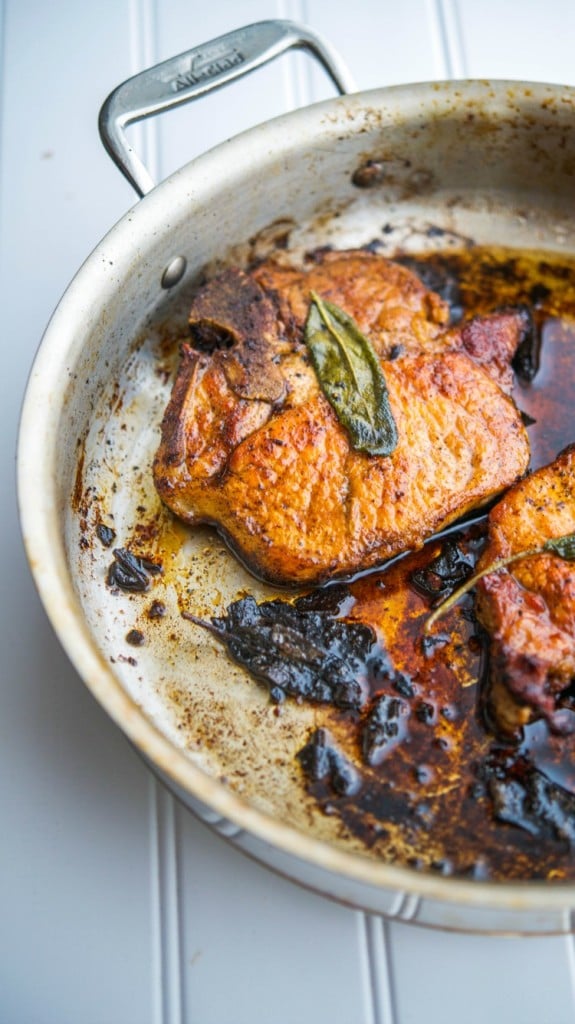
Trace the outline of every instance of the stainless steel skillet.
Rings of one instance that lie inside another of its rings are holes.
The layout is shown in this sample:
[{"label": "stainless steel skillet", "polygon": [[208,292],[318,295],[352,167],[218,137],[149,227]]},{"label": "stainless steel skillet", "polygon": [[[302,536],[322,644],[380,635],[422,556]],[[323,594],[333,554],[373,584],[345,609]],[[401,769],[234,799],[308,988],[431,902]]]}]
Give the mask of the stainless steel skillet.
[{"label": "stainless steel skillet", "polygon": [[[184,321],[190,286],[205,269],[267,251],[280,240],[294,256],[313,245],[359,246],[379,237],[389,248],[419,249],[462,239],[572,253],[575,157],[575,92],[567,88],[517,83],[464,82],[423,84],[343,96],[259,126],[190,163],[153,190],[113,228],[76,275],[48,327],[32,371],[23,408],[19,450],[19,490],[23,532],[35,580],[57,634],[86,684],[162,779],[195,812],[244,851],[299,882],[353,905],[425,925],[478,931],[551,932],[571,930],[574,886],[481,883],[427,875],[372,859],[306,801],[293,757],[314,716],[308,710],[289,707],[277,718],[266,699],[207,639],[194,637],[178,615],[183,601],[205,615],[248,588],[259,597],[269,592],[249,578],[207,530],[188,535],[159,508],[148,473],[176,354],[172,340]],[[350,86],[336,58],[312,33],[284,23],[264,23],[196,49],[114,94],[103,111],[103,134],[108,147],[116,147],[126,123],[213,87],[290,46],[305,46],[321,57],[341,91]],[[101,539],[103,526],[113,530],[119,545],[137,544],[162,562],[163,572],[147,595],[113,594],[105,582],[112,555]],[[130,153],[117,157],[142,194],[151,183]],[[151,598],[165,605],[166,613],[157,620],[149,618]],[[144,85],[147,93],[134,104],[130,93]],[[126,639],[135,631],[145,639],[139,646]]]}]

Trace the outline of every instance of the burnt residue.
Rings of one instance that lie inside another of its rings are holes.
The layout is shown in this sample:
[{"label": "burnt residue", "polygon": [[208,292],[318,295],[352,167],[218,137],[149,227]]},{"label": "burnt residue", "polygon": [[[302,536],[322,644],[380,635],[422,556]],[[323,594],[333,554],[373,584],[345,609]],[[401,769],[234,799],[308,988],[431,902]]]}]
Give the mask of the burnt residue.
[{"label": "burnt residue", "polygon": [[[451,875],[497,879],[572,877],[575,791],[571,736],[565,746],[541,721],[527,728],[520,748],[502,747],[483,716],[483,694],[486,671],[486,638],[474,619],[473,596],[468,595],[445,616],[440,642],[424,650],[421,641],[423,626],[443,584],[453,585],[470,573],[485,543],[485,522],[472,524],[377,572],[312,591],[296,599],[277,599],[258,603],[251,596],[232,603],[223,615],[206,622],[185,614],[223,642],[231,655],[267,686],[274,702],[289,698],[316,704],[318,723],[296,755],[308,795],[324,813],[339,819],[343,828],[380,857]],[[414,586],[414,579],[426,581],[425,587]]]},{"label": "burnt residue", "polygon": [[438,556],[427,565],[414,571],[411,577],[411,582],[417,591],[435,601],[443,599],[464,582],[467,577],[472,574],[474,562],[470,553],[463,552],[454,539],[448,538],[444,543]]},{"label": "burnt residue", "polygon": [[136,646],[137,647],[145,645],[145,636],[142,631],[134,628],[127,633],[125,638],[127,643],[132,646]]},{"label": "burnt residue", "polygon": [[116,538],[116,533],[113,528],[99,521],[96,526],[96,535],[103,546],[108,548],[112,546]]},{"label": "burnt residue", "polygon": [[354,768],[338,748],[325,729],[320,728],[313,731],[305,745],[297,754],[297,758],[308,781],[312,784],[320,782],[327,786],[333,795],[347,797],[357,792],[361,784],[358,774]]},{"label": "burnt residue", "polygon": [[494,816],[499,821],[522,830],[537,839],[549,840],[572,849],[575,842],[575,794],[550,779],[526,757],[512,755],[498,750],[485,760],[479,772],[481,779],[485,781],[486,789],[492,803]]},{"label": "burnt residue", "polygon": [[409,703],[404,699],[383,693],[373,699],[361,726],[361,748],[363,761],[370,766],[379,763],[392,746],[402,741],[407,731],[407,722],[410,712]]},{"label": "burnt residue", "polygon": [[450,324],[453,325],[457,323],[463,318],[464,310],[457,267],[453,260],[439,254],[434,254],[427,257],[401,256],[396,260],[417,275],[425,286],[440,295],[447,304],[450,312]]},{"label": "burnt residue", "polygon": [[150,588],[152,582],[151,577],[158,575],[162,572],[162,566],[145,557],[136,555],[125,548],[118,548],[113,550],[114,560],[109,567],[106,579],[108,584],[112,589],[117,588],[125,591],[137,593],[147,592]]},{"label": "burnt residue", "polygon": [[387,179],[387,169],[384,161],[369,159],[357,168],[352,175],[352,182],[354,186],[363,189],[368,189],[376,187],[382,184]]},{"label": "burnt residue", "polygon": [[83,442],[79,441],[77,446],[78,448],[78,457],[76,465],[76,469],[73,489],[72,494],[72,507],[80,513],[85,512],[84,470],[85,454],[85,450]]},{"label": "burnt residue", "polygon": [[[330,762],[324,748],[335,748],[355,772],[353,791],[336,790],[326,770],[305,771],[307,792],[327,814],[340,818],[343,826],[380,857],[451,875],[497,879],[573,877],[572,839],[575,780],[572,737],[562,741],[540,721],[526,728],[521,748],[502,748],[483,717],[483,692],[486,675],[486,638],[475,621],[472,596],[467,596],[446,615],[439,642],[424,651],[421,639],[423,624],[436,600],[434,585],[429,593],[413,586],[413,575],[426,579],[445,551],[445,543],[431,542],[421,551],[349,584],[339,596],[325,599],[335,615],[344,608],[347,619],[371,623],[379,638],[380,666],[368,674],[369,696],[357,714],[330,711],[330,738],[319,736],[305,747],[307,764]],[[475,524],[450,537],[468,573],[481,552],[485,537],[485,525]],[[323,590],[305,599],[322,604]]]},{"label": "burnt residue", "polygon": [[149,607],[147,611],[147,617],[151,620],[158,620],[165,617],[167,610],[166,605],[161,600],[154,600]]},{"label": "burnt residue", "polygon": [[532,310],[525,306],[520,306],[519,308],[523,324],[520,341],[512,361],[512,366],[521,384],[530,384],[534,379],[539,369],[540,363],[541,335]]}]

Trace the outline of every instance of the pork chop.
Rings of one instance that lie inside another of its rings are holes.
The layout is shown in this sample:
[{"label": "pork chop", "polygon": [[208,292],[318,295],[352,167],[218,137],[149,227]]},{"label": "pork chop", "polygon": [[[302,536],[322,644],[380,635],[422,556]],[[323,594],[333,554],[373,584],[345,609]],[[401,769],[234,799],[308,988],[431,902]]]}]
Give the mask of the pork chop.
[{"label": "pork chop", "polygon": [[[419,547],[432,533],[499,494],[526,471],[530,447],[519,412],[506,391],[510,383],[509,364],[526,328],[520,311],[500,312],[457,328],[448,327],[449,308],[409,270],[371,252],[320,253],[300,270],[268,261],[248,272],[231,268],[201,287],[190,314],[192,341],[182,347],[181,362],[163,422],[161,441],[154,464],[155,485],[164,502],[187,523],[214,523],[236,553],[257,576],[279,585],[315,584],[368,569],[405,550]],[[383,369],[400,441],[390,456],[358,453],[321,389],[303,337],[312,291],[345,311],[369,338]]]},{"label": "pork chop", "polygon": [[[486,576],[477,583],[477,615],[490,635],[491,667],[489,709],[499,731],[510,738],[518,735],[522,727],[537,718],[545,717],[553,729],[563,730],[571,719],[561,708],[563,694],[575,676],[575,564],[550,551],[525,558]],[[551,464],[538,470],[513,487],[489,514],[489,540],[476,568],[481,571],[498,559],[541,546],[547,541],[575,532],[575,446],[570,446]]]}]

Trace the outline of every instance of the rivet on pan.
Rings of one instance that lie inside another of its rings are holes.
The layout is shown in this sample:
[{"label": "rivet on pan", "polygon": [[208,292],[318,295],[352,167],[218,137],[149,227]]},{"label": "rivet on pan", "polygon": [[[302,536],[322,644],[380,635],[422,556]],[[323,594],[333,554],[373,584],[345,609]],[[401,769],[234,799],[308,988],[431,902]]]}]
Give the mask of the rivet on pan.
[{"label": "rivet on pan", "polygon": [[184,256],[178,256],[173,259],[164,270],[161,281],[162,288],[169,289],[179,283],[185,273],[187,266],[187,262]]}]

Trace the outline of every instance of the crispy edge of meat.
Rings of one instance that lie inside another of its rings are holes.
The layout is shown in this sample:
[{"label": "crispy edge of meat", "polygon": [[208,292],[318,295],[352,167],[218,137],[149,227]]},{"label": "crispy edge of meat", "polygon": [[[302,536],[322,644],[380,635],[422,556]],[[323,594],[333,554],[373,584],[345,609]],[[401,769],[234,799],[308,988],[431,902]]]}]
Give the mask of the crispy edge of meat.
[{"label": "crispy edge of meat", "polygon": [[[477,617],[490,636],[490,675],[487,705],[490,718],[499,732],[510,739],[519,737],[523,726],[540,717],[545,718],[552,729],[562,731],[566,721],[556,700],[570,684],[575,673],[575,567],[551,552],[530,556],[483,578],[477,585]],[[570,445],[550,464],[536,471],[511,488],[489,515],[489,541],[477,565],[477,571],[485,570],[493,561],[539,546],[547,540],[575,531],[575,445]]]}]

